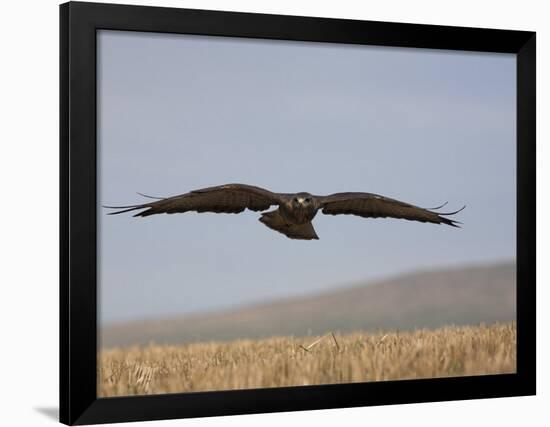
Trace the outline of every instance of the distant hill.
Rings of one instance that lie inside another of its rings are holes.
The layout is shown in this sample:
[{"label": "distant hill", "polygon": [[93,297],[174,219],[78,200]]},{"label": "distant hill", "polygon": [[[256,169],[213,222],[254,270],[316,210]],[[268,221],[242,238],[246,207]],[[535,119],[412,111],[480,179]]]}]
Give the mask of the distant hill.
[{"label": "distant hill", "polygon": [[195,341],[222,340],[241,338],[260,338],[278,335],[289,335],[300,336],[321,334],[330,331],[348,332],[358,330],[406,330],[425,327],[432,328],[450,324],[461,325],[516,320],[516,266],[512,261],[498,264],[418,272],[316,295],[275,301],[230,311],[165,319],[123,323],[103,327],[100,332],[100,342],[103,347],[122,346],[154,342],[160,344],[171,344]]}]

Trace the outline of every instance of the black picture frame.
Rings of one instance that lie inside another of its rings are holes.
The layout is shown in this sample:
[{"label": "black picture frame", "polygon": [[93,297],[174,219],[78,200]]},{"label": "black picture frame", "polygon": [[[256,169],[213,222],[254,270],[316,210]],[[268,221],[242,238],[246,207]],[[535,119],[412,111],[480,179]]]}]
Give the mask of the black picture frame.
[{"label": "black picture frame", "polygon": [[[533,395],[536,391],[535,370],[536,217],[535,180],[535,84],[536,36],[534,32],[274,15],[76,2],[60,4],[60,422],[68,424],[84,424],[208,416],[451,400]],[[404,47],[514,53],[517,60],[517,373],[512,374],[329,385],[106,398],[96,398],[97,307],[96,278],[96,31],[101,29],[228,36]]]}]

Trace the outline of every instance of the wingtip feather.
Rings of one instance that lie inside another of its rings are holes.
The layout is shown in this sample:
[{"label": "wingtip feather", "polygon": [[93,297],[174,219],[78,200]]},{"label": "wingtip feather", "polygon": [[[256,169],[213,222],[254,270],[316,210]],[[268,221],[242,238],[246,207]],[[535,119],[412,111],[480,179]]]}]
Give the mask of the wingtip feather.
[{"label": "wingtip feather", "polygon": [[448,216],[450,215],[454,215],[462,211],[466,208],[466,205],[463,206],[463,207],[453,212],[439,213],[437,214],[440,215]]},{"label": "wingtip feather", "polygon": [[165,197],[154,196],[148,195],[139,192],[135,192],[140,196],[152,199],[161,200],[165,199]]}]

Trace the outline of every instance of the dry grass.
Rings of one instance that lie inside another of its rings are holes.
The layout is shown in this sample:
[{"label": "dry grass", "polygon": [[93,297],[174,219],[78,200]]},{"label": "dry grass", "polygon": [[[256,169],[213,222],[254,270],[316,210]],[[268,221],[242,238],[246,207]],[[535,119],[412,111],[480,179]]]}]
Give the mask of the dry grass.
[{"label": "dry grass", "polygon": [[98,382],[99,397],[199,391],[255,388],[389,380],[506,373],[516,372],[516,324],[511,323],[487,326],[455,327],[409,332],[368,334],[356,333],[335,336],[338,346],[330,334],[307,350],[319,337],[296,338],[292,337],[274,337],[269,339],[198,343],[176,346],[155,346],[120,348],[105,350],[99,355]]}]

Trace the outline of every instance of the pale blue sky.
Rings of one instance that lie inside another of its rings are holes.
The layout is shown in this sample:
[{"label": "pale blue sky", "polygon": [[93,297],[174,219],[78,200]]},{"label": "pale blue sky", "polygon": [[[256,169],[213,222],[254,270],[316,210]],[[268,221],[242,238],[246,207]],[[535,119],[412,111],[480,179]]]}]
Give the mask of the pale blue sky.
[{"label": "pale blue sky", "polygon": [[98,32],[98,203],[123,206],[143,201],[136,193],[169,196],[208,186],[234,182],[254,184],[279,192],[307,191],[316,194],[350,191],[374,192],[429,208],[449,200],[448,210],[469,205],[457,218],[465,224],[462,229],[399,220],[317,215],[314,222],[320,241],[292,241],[257,222],[260,214],[248,211],[240,215],[202,214],[159,215],[143,219],[129,215],[107,216],[102,208],[98,208],[98,262],[100,323],[232,308],[272,298],[311,293],[414,270],[515,257],[515,158],[515,55],[496,54],[128,32],[102,31]]}]

